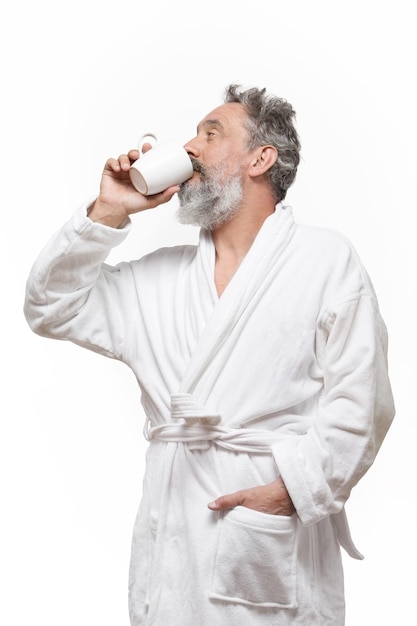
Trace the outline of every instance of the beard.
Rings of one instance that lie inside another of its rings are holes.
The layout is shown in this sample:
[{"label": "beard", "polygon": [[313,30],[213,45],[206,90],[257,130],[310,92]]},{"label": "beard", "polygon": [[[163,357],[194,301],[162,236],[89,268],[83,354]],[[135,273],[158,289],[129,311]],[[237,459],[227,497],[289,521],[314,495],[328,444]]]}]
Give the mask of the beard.
[{"label": "beard", "polygon": [[187,181],[183,183],[178,194],[180,206],[177,212],[177,218],[180,223],[198,226],[204,229],[210,230],[230,220],[237,213],[243,194],[243,189],[239,166],[225,181],[223,173],[227,163],[221,163],[207,168],[191,157],[194,170],[200,173],[200,181]]}]

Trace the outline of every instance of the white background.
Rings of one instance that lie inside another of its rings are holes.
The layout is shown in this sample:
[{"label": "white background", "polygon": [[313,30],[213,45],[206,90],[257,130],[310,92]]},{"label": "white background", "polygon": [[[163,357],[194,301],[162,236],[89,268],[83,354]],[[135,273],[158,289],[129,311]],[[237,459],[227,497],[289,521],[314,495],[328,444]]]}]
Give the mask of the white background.
[{"label": "white background", "polygon": [[[141,434],[143,418],[134,377],[125,366],[66,343],[44,340],[31,333],[22,315],[25,281],[34,258],[49,237],[84,199],[96,193],[105,160],[135,146],[139,134],[152,128],[163,137],[192,138],[198,121],[221,101],[225,85],[232,82],[262,87],[289,100],[296,109],[303,157],[296,183],[287,198],[298,221],[336,228],[351,238],[373,279],[390,336],[390,367],[397,408],[396,420],[373,467],[354,491],[348,506],[354,540],[367,559],[359,563],[346,557],[347,626],[417,623],[415,603],[416,517],[416,323],[415,181],[416,177],[416,52],[413,1],[398,1],[214,0],[210,2],[154,0],[81,1],[23,0],[4,10],[0,21],[1,77],[2,304],[1,309],[2,352],[0,458],[1,499],[0,566],[0,623],[6,626],[36,625],[49,626],[127,626],[127,575],[132,527],[140,496],[145,447]],[[136,217],[131,237],[112,254],[111,261],[128,260],[159,246],[196,240],[197,230],[175,224],[175,200],[155,212]]]}]

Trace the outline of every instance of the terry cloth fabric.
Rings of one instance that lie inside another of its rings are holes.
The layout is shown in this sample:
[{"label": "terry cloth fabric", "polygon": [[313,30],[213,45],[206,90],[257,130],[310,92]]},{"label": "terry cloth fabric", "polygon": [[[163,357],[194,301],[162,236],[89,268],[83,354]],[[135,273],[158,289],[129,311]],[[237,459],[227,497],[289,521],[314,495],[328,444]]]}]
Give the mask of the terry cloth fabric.
[{"label": "terry cloth fabric", "polygon": [[[222,296],[218,297],[214,282],[215,249],[209,232],[201,231],[199,245],[163,248],[140,259],[112,267],[104,264],[110,249],[128,235],[129,223],[116,230],[89,221],[85,204],[51,240],[34,265],[28,281],[25,313],[34,331],[46,337],[69,340],[127,364],[136,375],[146,416],[145,433],[149,443],[142,499],[133,534],[129,589],[131,626],[242,626],[343,626],[344,604],[340,544],[355,558],[361,558],[351,539],[343,507],[352,489],[373,462],[395,412],[387,371],[387,335],[370,279],[349,240],[334,231],[295,224],[291,208],[279,204],[274,214],[266,219],[253,244]],[[210,511],[206,504],[222,494],[274,481],[281,474],[298,513],[291,517],[273,516],[239,507],[224,513]]]}]

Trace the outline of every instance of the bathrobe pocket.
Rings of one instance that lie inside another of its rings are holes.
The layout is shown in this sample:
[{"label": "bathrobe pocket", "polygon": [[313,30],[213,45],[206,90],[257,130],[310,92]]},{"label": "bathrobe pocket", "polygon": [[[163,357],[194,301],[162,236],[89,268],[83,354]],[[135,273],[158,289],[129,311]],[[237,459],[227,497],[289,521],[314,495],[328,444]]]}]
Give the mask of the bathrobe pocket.
[{"label": "bathrobe pocket", "polygon": [[296,591],[296,551],[297,523],[296,516],[289,517],[265,514],[240,506],[225,513],[220,521],[218,544],[213,567],[210,597],[255,606],[289,608],[297,608]]}]

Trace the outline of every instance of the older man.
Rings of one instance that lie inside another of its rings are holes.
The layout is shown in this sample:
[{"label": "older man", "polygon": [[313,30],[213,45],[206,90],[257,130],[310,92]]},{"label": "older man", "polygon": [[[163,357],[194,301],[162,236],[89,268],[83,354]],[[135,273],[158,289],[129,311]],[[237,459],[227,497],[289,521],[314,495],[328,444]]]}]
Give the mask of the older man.
[{"label": "older man", "polygon": [[[282,203],[298,169],[300,144],[294,125],[294,111],[289,103],[256,88],[245,90],[233,84],[226,89],[225,102],[200,121],[196,136],[185,145],[195,167],[191,180],[147,198],[131,187],[128,170],[139,154],[134,150],[106,163],[97,200],[80,208],[42,252],[29,276],[25,312],[32,329],[43,336],[69,340],[127,364],[133,370],[141,390],[149,443],[143,495],[134,531],[130,575],[130,610],[132,626],[344,625],[344,595],[340,545],[354,558],[361,558],[350,537],[343,507],[353,487],[372,464],[394,415],[386,358],[387,336],[370,279],[350,242],[336,232],[295,224],[291,208]],[[179,221],[201,226],[199,244],[160,249],[136,261],[111,267],[103,263],[111,248],[127,237],[131,215],[167,202],[177,191],[180,198]]]}]

